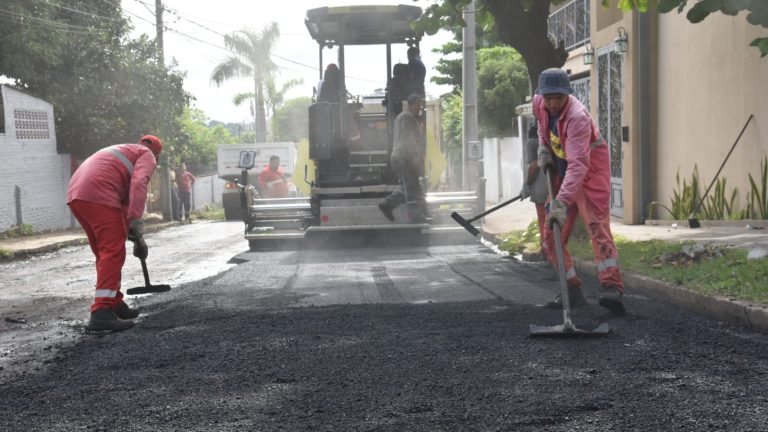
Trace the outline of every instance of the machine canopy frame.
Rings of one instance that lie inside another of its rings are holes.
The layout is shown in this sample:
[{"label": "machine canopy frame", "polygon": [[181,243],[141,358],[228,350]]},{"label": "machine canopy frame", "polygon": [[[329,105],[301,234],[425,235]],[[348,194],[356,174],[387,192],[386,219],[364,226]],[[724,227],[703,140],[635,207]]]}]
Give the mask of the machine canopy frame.
[{"label": "machine canopy frame", "polygon": [[322,7],[308,10],[305,19],[305,24],[312,38],[320,44],[329,47],[336,45],[360,45],[393,44],[405,43],[411,45],[417,43],[423,37],[423,32],[412,29],[411,22],[422,16],[422,10],[419,6],[399,5],[362,5],[357,6]]}]

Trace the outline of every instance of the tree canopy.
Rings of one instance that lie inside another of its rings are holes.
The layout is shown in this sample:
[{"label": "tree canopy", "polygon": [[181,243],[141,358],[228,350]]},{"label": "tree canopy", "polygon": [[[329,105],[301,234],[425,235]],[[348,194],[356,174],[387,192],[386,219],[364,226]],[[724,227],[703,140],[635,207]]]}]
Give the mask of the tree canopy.
[{"label": "tree canopy", "polygon": [[233,144],[238,141],[222,123],[209,124],[209,120],[202,110],[194,108],[186,108],[183,114],[179,120],[183,137],[176,147],[174,152],[170,159],[170,165],[177,166],[183,162],[188,166],[194,168],[193,172],[202,173],[215,171],[218,144]]},{"label": "tree canopy", "polygon": [[[566,61],[568,54],[563,46],[556,46],[548,36],[548,19],[551,5],[563,4],[566,0],[479,0],[476,4],[476,22],[483,30],[494,31],[500,42],[515,49],[525,61],[532,87],[536,87],[535,81],[543,70],[552,67],[561,67]],[[442,0],[427,7],[422,17],[415,25],[430,35],[441,29],[453,29],[464,26],[463,12],[471,0]]]},{"label": "tree canopy", "polygon": [[477,94],[478,112],[478,123],[481,134],[485,136],[504,136],[513,132],[516,127],[514,120],[516,107],[523,103],[530,90],[527,69],[519,53],[508,47],[495,47],[478,50],[478,69],[477,74],[478,90]]},{"label": "tree canopy", "polygon": [[136,142],[141,135],[151,133],[161,137],[170,151],[181,134],[176,120],[188,103],[189,95],[182,89],[183,75],[173,67],[157,64],[154,42],[145,38],[130,40],[127,35],[131,28],[118,3],[81,0],[64,0],[45,2],[18,0],[4,0],[0,16],[0,74],[10,79],[13,85],[53,104],[59,150],[84,158],[102,147],[120,142]]},{"label": "tree canopy", "polygon": [[[516,49],[525,60],[531,81],[532,89],[536,87],[536,79],[543,70],[552,67],[562,67],[566,60],[568,54],[563,46],[556,46],[547,35],[550,6],[563,4],[566,0],[477,0],[476,5],[476,22],[483,29],[494,29],[501,42]],[[729,15],[735,15],[742,11],[748,11],[747,18],[748,22],[768,28],[768,0],[697,0],[686,15],[691,23],[699,23],[712,13],[720,12]],[[464,26],[463,13],[471,0],[439,0],[426,8],[424,15],[415,25],[430,35],[441,29],[452,29]],[[616,0],[615,6],[626,11],[635,9],[645,13],[655,7],[661,14],[676,9],[681,12],[694,0]],[[768,55],[768,38],[757,38],[750,44],[759,48],[763,56]],[[603,7],[611,7],[615,3],[610,0],[600,0]]]},{"label": "tree canopy", "polygon": [[312,102],[311,97],[300,97],[287,100],[277,109],[274,118],[277,125],[276,129],[277,133],[275,137],[275,141],[283,141],[298,142],[302,139],[308,138],[308,109]]},{"label": "tree canopy", "polygon": [[[446,56],[453,54],[462,54],[462,49],[463,33],[460,29],[454,28],[449,30],[453,33],[454,39],[444,44],[439,48],[434,49],[431,51],[442,54],[433,68],[441,75],[431,76],[430,81],[440,85],[451,85],[453,88],[453,92],[457,92],[461,87],[462,83],[462,60],[461,56],[451,58]],[[476,49],[488,48],[501,45],[495,32],[491,29],[485,29],[479,26],[476,29]]]}]

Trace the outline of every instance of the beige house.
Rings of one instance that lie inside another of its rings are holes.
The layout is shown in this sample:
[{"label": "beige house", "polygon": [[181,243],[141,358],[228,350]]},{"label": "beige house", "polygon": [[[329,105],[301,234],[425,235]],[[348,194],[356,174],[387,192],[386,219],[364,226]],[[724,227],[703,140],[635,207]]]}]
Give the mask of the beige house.
[{"label": "beige house", "polygon": [[[735,207],[744,208],[749,187],[748,174],[759,179],[761,163],[768,152],[768,57],[761,58],[759,50],[748,45],[753,39],[766,35],[765,29],[748,23],[744,14],[734,17],[716,13],[696,25],[688,22],[684,13],[625,13],[613,8],[606,11],[597,0],[575,0],[552,10],[549,33],[558,40],[563,40],[571,55],[563,69],[569,70],[578,96],[587,103],[611,149],[612,195],[611,209],[613,216],[629,224],[643,223],[645,219],[670,218],[666,212],[648,214],[648,203],[655,200],[667,205],[677,187],[676,175],[689,180],[696,165],[700,176],[702,193],[713,180],[749,117],[754,116],[723,168],[719,178],[727,178],[728,191],[736,186],[740,193]],[[626,35],[627,51],[619,54],[615,40]],[[585,57],[585,51],[594,51],[592,64]]]}]

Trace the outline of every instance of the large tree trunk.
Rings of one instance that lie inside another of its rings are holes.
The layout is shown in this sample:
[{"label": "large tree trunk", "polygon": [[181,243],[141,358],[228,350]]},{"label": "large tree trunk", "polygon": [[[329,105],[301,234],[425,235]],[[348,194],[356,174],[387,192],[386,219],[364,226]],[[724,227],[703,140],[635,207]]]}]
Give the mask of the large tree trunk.
[{"label": "large tree trunk", "polygon": [[562,67],[567,59],[568,55],[563,45],[555,46],[549,38],[547,21],[550,9],[550,0],[535,0],[529,10],[524,10],[521,0],[483,0],[484,4],[494,17],[496,30],[501,40],[518,51],[526,62],[532,91],[536,89],[540,73],[547,68]]}]

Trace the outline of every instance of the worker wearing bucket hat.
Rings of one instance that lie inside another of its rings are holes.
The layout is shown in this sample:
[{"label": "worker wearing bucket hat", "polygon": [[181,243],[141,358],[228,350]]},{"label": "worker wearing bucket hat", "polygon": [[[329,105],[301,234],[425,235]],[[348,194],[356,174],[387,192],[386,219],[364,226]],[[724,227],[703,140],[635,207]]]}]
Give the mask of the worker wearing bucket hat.
[{"label": "worker wearing bucket hat", "polygon": [[137,144],[123,144],[106,147],[87,158],[73,174],[67,192],[67,204],[87,235],[91,249],[96,257],[96,270],[97,276],[94,300],[90,308],[90,319],[85,329],[89,331],[113,331],[124,330],[134,325],[132,319],[139,315],[138,310],[130,308],[123,300],[123,295],[120,291],[121,273],[125,258],[125,243],[127,239],[134,242],[134,255],[144,260],[148,254],[147,246],[143,239],[143,216],[147,194],[147,185],[156,168],[157,159],[163,147],[162,140],[152,135],[144,135]]},{"label": "worker wearing bucket hat", "polygon": [[[558,67],[541,72],[533,102],[533,111],[538,123],[538,166],[549,167],[555,172],[555,196],[550,198],[548,205],[547,223],[542,234],[548,260],[556,266],[554,239],[551,229],[552,222],[557,221],[561,227],[571,227],[577,214],[583,219],[590,236],[601,283],[599,304],[617,315],[624,313],[623,295],[624,287],[618,264],[618,253],[610,229],[610,158],[608,148],[589,112],[574,96],[567,73]],[[562,237],[565,273],[567,278],[570,303],[574,307],[586,304],[581,288],[581,282],[576,273],[571,256],[567,248],[567,239],[570,229],[564,229]],[[552,308],[562,308],[562,299],[559,295],[545,306]]]}]

